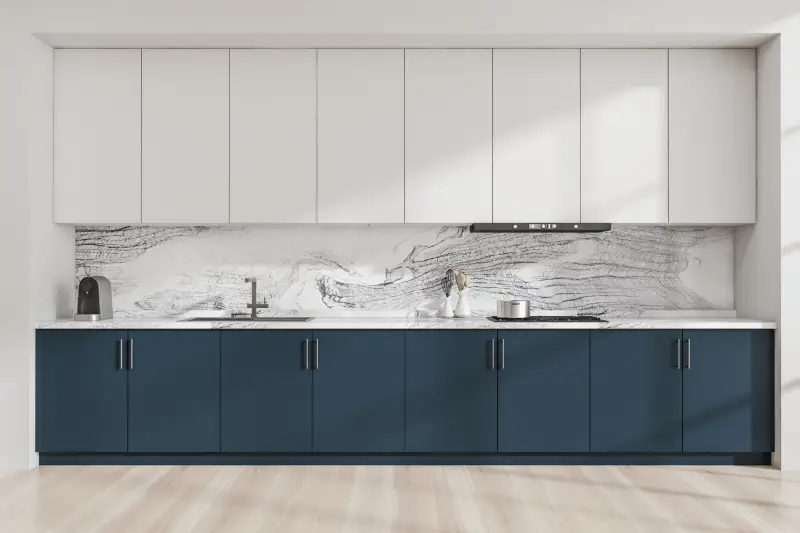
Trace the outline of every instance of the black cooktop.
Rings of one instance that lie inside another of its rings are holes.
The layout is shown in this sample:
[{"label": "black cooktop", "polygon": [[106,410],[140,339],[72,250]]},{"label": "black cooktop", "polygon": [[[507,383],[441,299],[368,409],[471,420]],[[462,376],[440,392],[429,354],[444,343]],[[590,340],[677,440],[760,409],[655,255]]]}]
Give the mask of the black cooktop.
[{"label": "black cooktop", "polygon": [[560,315],[562,316],[555,315],[551,316],[541,315],[537,315],[523,318],[503,318],[495,316],[486,317],[491,321],[500,322],[608,322],[605,320],[594,316],[586,315],[574,315],[570,316]]}]

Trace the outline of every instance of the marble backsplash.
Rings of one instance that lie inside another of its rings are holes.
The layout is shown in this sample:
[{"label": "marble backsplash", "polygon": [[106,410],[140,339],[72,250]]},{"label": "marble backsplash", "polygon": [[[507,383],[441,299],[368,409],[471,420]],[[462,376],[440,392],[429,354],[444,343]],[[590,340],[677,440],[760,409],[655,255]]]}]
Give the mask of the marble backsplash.
[{"label": "marble backsplash", "polygon": [[494,314],[496,299],[522,298],[531,300],[534,309],[559,310],[632,318],[651,311],[733,310],[733,229],[724,227],[704,228],[680,228],[624,226],[599,234],[471,234],[467,227],[274,225],[270,226],[168,227],[137,226],[76,228],[76,281],[87,275],[104,275],[112,281],[115,317],[168,317],[198,310],[229,310],[246,314],[251,290],[243,278],[253,276],[259,278],[259,299],[271,304],[268,313],[338,316],[365,314],[400,316],[426,315],[442,308],[443,300],[439,282],[448,268],[465,270],[471,277],[471,307],[476,315]]}]

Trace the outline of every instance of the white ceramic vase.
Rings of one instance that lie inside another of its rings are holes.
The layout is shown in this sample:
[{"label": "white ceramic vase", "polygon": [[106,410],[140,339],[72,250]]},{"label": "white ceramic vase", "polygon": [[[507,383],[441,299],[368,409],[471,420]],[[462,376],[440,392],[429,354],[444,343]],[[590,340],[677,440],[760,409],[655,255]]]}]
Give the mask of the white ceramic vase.
[{"label": "white ceramic vase", "polygon": [[449,296],[446,296],[443,310],[441,314],[441,318],[453,318],[455,315],[451,304],[451,300]]},{"label": "white ceramic vase", "polygon": [[469,318],[472,316],[471,311],[468,300],[468,294],[469,288],[465,288],[459,292],[459,296],[457,305],[454,313],[455,317],[462,318]]}]

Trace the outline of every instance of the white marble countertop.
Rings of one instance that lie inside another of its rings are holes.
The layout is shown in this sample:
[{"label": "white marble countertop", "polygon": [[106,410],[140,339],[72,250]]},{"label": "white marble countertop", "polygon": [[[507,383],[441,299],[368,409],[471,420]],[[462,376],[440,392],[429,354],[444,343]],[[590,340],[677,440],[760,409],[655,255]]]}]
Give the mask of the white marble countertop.
[{"label": "white marble countertop", "polygon": [[306,322],[237,322],[215,321],[187,321],[183,319],[124,318],[95,322],[77,322],[67,319],[36,323],[36,329],[195,329],[199,330],[220,329],[262,329],[266,330],[329,329],[486,329],[690,329],[776,329],[776,323],[767,321],[732,318],[647,318],[611,319],[607,322],[530,322],[526,323],[512,322],[495,322],[478,317],[466,319],[415,318],[314,318]]}]

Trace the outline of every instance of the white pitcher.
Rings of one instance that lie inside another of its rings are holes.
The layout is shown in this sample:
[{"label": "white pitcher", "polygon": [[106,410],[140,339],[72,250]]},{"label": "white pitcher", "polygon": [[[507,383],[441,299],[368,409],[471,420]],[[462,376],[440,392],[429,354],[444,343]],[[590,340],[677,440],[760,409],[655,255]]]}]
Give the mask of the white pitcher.
[{"label": "white pitcher", "polygon": [[454,313],[456,318],[469,318],[472,316],[471,311],[468,300],[469,288],[465,287],[463,290],[459,291],[459,297],[457,305]]}]

